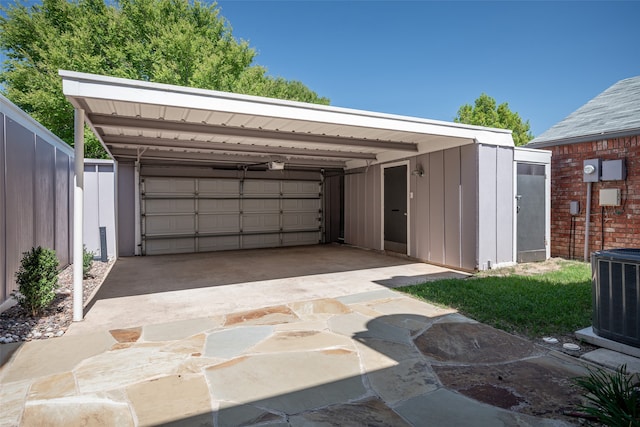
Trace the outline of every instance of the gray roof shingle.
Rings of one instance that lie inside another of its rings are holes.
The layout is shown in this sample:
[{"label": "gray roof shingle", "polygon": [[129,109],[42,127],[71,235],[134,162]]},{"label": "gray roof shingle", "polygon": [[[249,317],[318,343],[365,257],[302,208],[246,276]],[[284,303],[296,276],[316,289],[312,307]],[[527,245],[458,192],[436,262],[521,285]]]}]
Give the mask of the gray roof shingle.
[{"label": "gray roof shingle", "polygon": [[635,134],[640,134],[640,75],[619,81],[591,100],[564,119],[531,141],[527,146],[533,148],[589,141]]}]

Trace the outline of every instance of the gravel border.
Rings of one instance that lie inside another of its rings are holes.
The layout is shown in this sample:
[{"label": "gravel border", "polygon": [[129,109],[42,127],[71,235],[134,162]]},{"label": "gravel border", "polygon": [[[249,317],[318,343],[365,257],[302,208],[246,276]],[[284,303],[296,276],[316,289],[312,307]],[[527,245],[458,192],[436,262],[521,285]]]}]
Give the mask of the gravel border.
[{"label": "gravel border", "polygon": [[[0,314],[0,344],[7,343],[45,339],[63,336],[73,319],[73,265],[70,265],[60,272],[58,276],[59,287],[56,291],[56,296],[54,300],[41,316],[32,316],[24,310],[19,305],[15,305]],[[111,260],[104,262],[94,260],[87,279],[83,279],[83,302],[85,306],[93,296],[108,274],[115,261]]]}]

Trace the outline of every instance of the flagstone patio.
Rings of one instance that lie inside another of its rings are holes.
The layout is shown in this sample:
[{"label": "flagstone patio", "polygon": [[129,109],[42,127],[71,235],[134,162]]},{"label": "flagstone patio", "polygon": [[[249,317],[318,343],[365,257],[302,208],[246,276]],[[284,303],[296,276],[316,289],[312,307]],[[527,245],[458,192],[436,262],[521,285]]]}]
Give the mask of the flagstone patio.
[{"label": "flagstone patio", "polygon": [[519,338],[472,321],[449,309],[436,307],[388,289],[339,297],[301,301],[222,315],[102,331],[23,344],[0,370],[0,426],[72,425],[107,426],[193,425],[240,426],[366,425],[373,426],[562,426],[572,422],[561,413],[580,403],[570,379],[585,372],[584,367],[574,359],[550,351]]}]

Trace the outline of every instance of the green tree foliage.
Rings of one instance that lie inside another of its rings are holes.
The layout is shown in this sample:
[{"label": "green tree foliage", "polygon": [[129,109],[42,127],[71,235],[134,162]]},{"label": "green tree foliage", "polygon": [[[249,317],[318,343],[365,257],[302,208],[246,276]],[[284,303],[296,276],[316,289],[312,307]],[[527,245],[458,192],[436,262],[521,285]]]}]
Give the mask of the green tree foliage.
[{"label": "green tree foliage", "polygon": [[455,122],[497,128],[508,129],[512,130],[514,142],[516,146],[524,145],[533,139],[533,135],[530,131],[530,126],[529,121],[523,121],[517,112],[512,112],[509,107],[507,102],[497,105],[495,99],[483,93],[475,101],[474,106],[466,104],[459,108],[457,115],[454,119]]},{"label": "green tree foliage", "polygon": [[[0,18],[0,47],[6,56],[0,75],[0,81],[4,86],[4,95],[68,143],[73,145],[73,108],[64,98],[58,70],[62,69],[149,81],[323,104],[328,104],[330,100],[320,97],[300,82],[268,76],[266,68],[253,64],[256,53],[246,42],[236,40],[228,23],[220,14],[215,4],[209,5],[196,0],[42,0],[39,4],[28,6],[17,0],[13,4],[1,8],[4,13]],[[86,157],[102,157],[105,151],[91,132],[84,132],[87,136],[85,153]]]}]

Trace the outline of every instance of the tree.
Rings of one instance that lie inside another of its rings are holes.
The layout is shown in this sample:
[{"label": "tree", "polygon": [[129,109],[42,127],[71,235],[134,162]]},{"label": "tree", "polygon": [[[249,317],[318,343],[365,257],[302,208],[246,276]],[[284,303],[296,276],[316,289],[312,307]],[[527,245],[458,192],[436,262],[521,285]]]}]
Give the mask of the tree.
[{"label": "tree", "polygon": [[[266,68],[252,64],[257,53],[244,41],[238,41],[232,35],[232,30],[215,5],[208,5],[196,0],[42,0],[41,4],[27,6],[16,0],[14,4],[1,8],[4,16],[0,15],[0,48],[6,56],[0,75],[0,81],[4,87],[4,95],[69,144],[73,145],[73,108],[62,94],[62,84],[57,70],[62,69],[156,82],[325,104],[329,104],[329,99],[320,97],[300,82],[268,76]],[[85,154],[88,158],[104,156],[104,150],[91,132],[86,132]]]},{"label": "tree", "polygon": [[483,92],[475,101],[474,106],[466,104],[459,108],[457,115],[454,119],[455,122],[468,124],[512,130],[512,135],[516,146],[524,145],[533,139],[533,135],[530,131],[530,125],[528,120],[524,121],[520,118],[519,114],[510,110],[507,102],[496,106],[496,100]]}]

